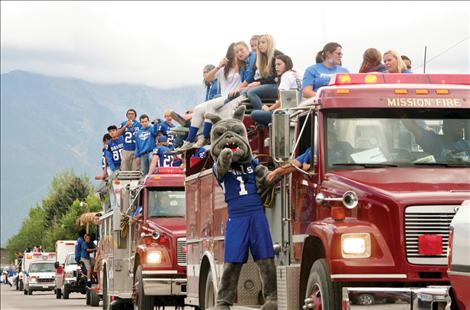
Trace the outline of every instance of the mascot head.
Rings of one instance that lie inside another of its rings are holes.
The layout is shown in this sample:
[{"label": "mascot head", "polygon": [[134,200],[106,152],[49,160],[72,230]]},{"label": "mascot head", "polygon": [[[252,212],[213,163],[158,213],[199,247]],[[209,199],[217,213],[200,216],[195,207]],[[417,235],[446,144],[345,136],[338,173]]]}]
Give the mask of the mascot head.
[{"label": "mascot head", "polygon": [[213,124],[211,132],[211,155],[215,161],[223,149],[227,148],[231,150],[233,156],[231,161],[234,163],[246,163],[252,161],[252,152],[250,147],[246,129],[242,121],[246,107],[243,105],[237,108],[232,119],[222,119],[218,116],[213,114],[208,113],[204,116],[211,120]]}]

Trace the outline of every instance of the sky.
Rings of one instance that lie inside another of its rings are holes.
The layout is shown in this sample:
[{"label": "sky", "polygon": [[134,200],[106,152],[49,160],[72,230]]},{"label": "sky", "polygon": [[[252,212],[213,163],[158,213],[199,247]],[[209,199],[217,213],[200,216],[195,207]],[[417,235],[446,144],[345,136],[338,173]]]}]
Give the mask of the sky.
[{"label": "sky", "polygon": [[267,33],[273,35],[278,49],[292,58],[296,69],[301,72],[314,63],[315,54],[328,42],[333,41],[343,45],[343,64],[351,72],[358,72],[364,50],[372,46],[383,52],[392,49],[411,58],[414,72],[423,73],[424,49],[427,45],[427,73],[470,73],[469,55],[470,7],[469,2],[293,2],[289,1],[243,2],[94,2],[35,2],[1,1],[1,73],[17,70],[25,70],[54,76],[82,78],[91,82],[144,84],[155,87],[168,88],[201,83],[203,65],[210,63],[217,65],[224,56],[229,43],[242,40],[248,43],[251,35]]}]

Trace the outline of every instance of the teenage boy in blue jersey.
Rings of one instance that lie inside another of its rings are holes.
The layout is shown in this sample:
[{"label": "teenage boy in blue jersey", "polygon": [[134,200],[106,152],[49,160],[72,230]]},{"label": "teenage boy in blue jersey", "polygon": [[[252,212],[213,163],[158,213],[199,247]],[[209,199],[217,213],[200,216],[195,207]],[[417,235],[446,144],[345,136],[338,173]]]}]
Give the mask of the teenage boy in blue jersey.
[{"label": "teenage boy in blue jersey", "polygon": [[102,149],[102,159],[101,163],[102,169],[102,174],[97,176],[95,176],[95,180],[104,180],[108,177],[108,173],[107,168],[108,170],[107,158],[110,155],[107,155],[108,150],[108,144],[111,139],[111,136],[107,133],[103,136],[102,141],[103,144]]},{"label": "teenage boy in blue jersey", "polygon": [[155,172],[156,167],[176,167],[181,165],[182,160],[175,155],[168,154],[172,149],[168,144],[168,138],[165,136],[159,136],[157,139],[157,145],[152,154],[152,159],[149,170],[149,175]]},{"label": "teenage boy in blue jersey", "polygon": [[107,163],[112,172],[114,172],[120,169],[122,156],[121,155],[124,143],[124,138],[122,134],[126,128],[124,127],[119,129],[114,125],[112,125],[107,128],[108,132],[111,137],[111,140],[109,140],[106,155]]},{"label": "teenage boy in blue jersey", "polygon": [[141,158],[140,159],[141,166],[140,166],[143,176],[147,175],[149,168],[151,159],[150,157],[153,150],[156,147],[155,138],[158,134],[158,126],[150,124],[149,118],[147,114],[142,114],[139,119],[142,126],[135,134],[135,157]]},{"label": "teenage boy in blue jersey", "polygon": [[124,142],[123,146],[121,164],[121,170],[126,171],[139,171],[139,164],[138,160],[135,156],[135,138],[134,133],[143,126],[136,120],[137,114],[136,109],[130,109],[126,112],[126,116],[128,120],[121,123],[120,128],[126,127],[123,134],[124,138]]},{"label": "teenage boy in blue jersey", "polygon": [[168,144],[173,147],[174,136],[171,134],[169,134],[170,129],[175,127],[171,113],[173,111],[169,110],[165,110],[164,115],[164,119],[165,119],[160,125],[159,131],[163,136],[167,136],[168,138]]}]

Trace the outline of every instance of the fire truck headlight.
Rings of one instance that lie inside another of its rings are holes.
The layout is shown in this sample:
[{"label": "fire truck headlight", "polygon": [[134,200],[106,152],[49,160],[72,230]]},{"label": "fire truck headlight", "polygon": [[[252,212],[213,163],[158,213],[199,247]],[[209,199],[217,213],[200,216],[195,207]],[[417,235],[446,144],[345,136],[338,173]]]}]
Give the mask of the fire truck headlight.
[{"label": "fire truck headlight", "polygon": [[147,254],[147,263],[153,264],[157,264],[161,263],[162,254],[161,251],[152,251]]},{"label": "fire truck headlight", "polygon": [[371,248],[370,233],[353,233],[351,234],[344,234],[341,236],[342,258],[365,258],[370,257],[371,253]]}]

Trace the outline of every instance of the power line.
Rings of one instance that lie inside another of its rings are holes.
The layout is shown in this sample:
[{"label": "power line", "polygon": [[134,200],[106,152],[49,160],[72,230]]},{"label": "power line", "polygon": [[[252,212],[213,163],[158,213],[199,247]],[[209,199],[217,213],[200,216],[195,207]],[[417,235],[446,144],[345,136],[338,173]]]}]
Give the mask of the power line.
[{"label": "power line", "polygon": [[[428,64],[432,61],[444,54],[453,48],[457,46],[463,42],[469,39],[470,37],[470,36],[468,36],[466,37],[448,48],[440,53],[431,58],[427,61],[426,60],[426,64]],[[424,63],[419,66],[414,68],[416,69],[420,68],[424,66]]]}]

